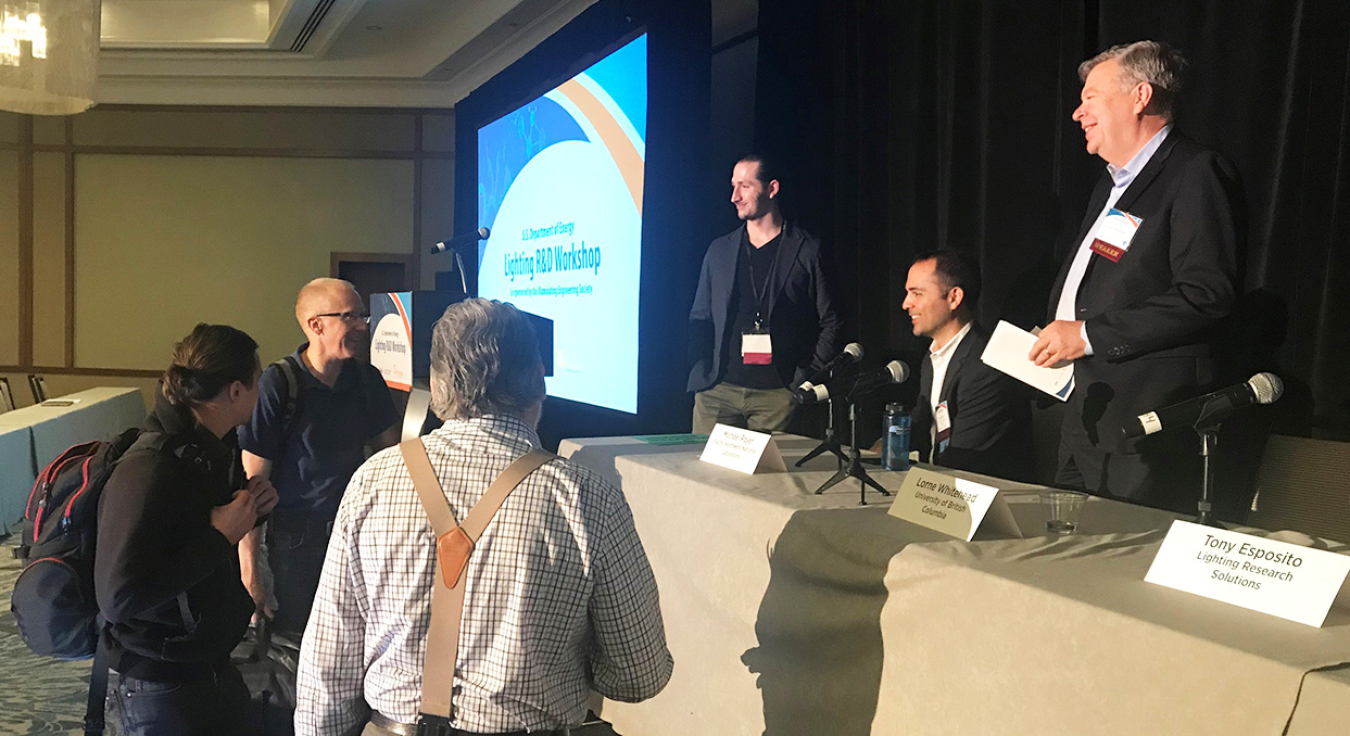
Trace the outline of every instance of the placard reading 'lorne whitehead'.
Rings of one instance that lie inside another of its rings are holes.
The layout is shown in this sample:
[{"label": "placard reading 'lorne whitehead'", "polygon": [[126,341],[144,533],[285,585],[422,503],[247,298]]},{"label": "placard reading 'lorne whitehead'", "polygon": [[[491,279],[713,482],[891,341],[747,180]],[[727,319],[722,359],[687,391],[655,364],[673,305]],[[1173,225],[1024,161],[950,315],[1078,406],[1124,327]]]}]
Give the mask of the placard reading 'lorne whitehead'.
[{"label": "placard reading 'lorne whitehead'", "polygon": [[1149,582],[1312,626],[1321,627],[1350,568],[1350,557],[1269,539],[1175,520],[1145,578]]},{"label": "placard reading 'lorne whitehead'", "polygon": [[972,539],[983,524],[986,528],[1017,538],[1022,535],[1005,501],[999,494],[998,488],[914,465],[906,472],[906,476],[890,507],[889,514],[935,531],[968,541]]}]

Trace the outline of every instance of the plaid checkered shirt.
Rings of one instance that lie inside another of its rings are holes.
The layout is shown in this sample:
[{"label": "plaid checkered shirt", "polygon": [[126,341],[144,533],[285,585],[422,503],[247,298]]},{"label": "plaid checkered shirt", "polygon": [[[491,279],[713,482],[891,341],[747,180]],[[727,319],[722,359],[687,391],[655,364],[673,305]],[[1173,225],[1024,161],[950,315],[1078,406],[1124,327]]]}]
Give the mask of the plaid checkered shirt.
[{"label": "plaid checkered shirt", "polygon": [[[590,690],[620,701],[636,701],[655,696],[670,678],[673,662],[666,644],[655,581],[623,494],[592,471],[565,460],[553,460],[531,474],[511,494],[482,535],[468,563],[466,596],[453,689],[454,727],[475,733],[557,729],[582,723]],[[367,706],[396,721],[413,724],[418,716],[435,556],[434,534],[397,446],[374,455],[352,476],[336,518],[314,607],[304,636],[299,668],[296,731],[300,736],[354,734],[365,721]],[[510,416],[451,421],[422,439],[457,520],[463,520],[490,484],[514,460],[540,444],[534,429]]]}]

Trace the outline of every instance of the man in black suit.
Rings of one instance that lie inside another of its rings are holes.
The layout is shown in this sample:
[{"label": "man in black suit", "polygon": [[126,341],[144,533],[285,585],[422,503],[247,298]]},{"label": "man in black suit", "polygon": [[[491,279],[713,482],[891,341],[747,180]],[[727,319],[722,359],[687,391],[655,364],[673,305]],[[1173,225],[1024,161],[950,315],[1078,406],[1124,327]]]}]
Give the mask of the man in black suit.
[{"label": "man in black suit", "polygon": [[1107,174],[1096,187],[1073,252],[1066,259],[1051,294],[1051,322],[1040,334],[1029,356],[1039,366],[1073,362],[1075,383],[1062,426],[1057,483],[1177,511],[1194,511],[1199,481],[1198,441],[1192,433],[1167,433],[1126,441],[1120,430],[1138,415],[1202,393],[1216,380],[1213,341],[1236,301],[1238,253],[1243,240],[1240,187],[1235,170],[1225,159],[1172,131],[1172,103],[1186,62],[1179,52],[1156,42],[1143,41],[1112,48],[1081,65],[1082,101],[1072,116],[1084,129],[1088,151],[1107,161]]},{"label": "man in black suit", "polygon": [[946,249],[918,255],[909,270],[903,307],[910,315],[914,334],[933,339],[929,352],[921,363],[919,397],[912,415],[912,436],[922,458],[938,465],[1023,481],[1033,480],[1030,415],[1030,396],[1022,384],[980,361],[990,335],[973,322],[972,311],[982,290],[978,263],[967,254]]},{"label": "man in black suit", "polygon": [[747,155],[733,169],[731,201],[744,225],[711,243],[703,261],[699,283],[690,314],[689,353],[691,368],[687,390],[695,392],[693,431],[709,432],[717,422],[766,432],[785,429],[792,414],[790,386],[796,386],[838,354],[841,322],[832,304],[822,267],[819,240],[783,219],[777,199],[781,188],[770,163],[763,155]]}]

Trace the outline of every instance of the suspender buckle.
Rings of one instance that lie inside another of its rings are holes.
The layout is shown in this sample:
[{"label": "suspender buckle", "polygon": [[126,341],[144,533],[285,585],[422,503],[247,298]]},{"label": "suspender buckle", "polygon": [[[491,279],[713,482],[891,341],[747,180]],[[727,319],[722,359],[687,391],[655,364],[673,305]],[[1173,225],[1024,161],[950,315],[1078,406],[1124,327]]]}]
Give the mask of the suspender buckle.
[{"label": "suspender buckle", "polygon": [[454,736],[455,732],[449,719],[443,716],[421,713],[416,724],[416,736]]}]

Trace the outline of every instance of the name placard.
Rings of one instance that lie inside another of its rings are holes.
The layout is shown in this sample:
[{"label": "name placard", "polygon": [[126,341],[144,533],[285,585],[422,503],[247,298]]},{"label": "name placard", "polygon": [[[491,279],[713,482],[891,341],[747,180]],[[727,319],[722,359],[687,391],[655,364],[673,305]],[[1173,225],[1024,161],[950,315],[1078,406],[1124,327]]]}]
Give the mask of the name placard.
[{"label": "name placard", "polygon": [[786,466],[771,434],[763,433],[717,424],[709,436],[703,452],[700,457],[702,461],[747,474],[759,472],[786,472]]},{"label": "name placard", "polygon": [[1322,625],[1337,594],[1350,571],[1350,557],[1269,539],[1181,521],[1174,521],[1145,578],[1148,582],[1316,627]]},{"label": "name placard", "polygon": [[1021,539],[1022,534],[998,488],[946,474],[925,467],[911,466],[888,512],[888,514],[950,536],[970,541],[981,527]]}]

